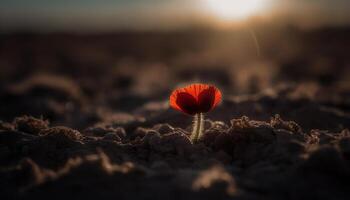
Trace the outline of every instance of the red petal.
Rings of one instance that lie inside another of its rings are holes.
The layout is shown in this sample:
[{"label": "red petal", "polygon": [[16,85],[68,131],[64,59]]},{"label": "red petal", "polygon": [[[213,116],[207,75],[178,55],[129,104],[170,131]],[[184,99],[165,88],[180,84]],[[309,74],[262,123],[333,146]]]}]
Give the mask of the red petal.
[{"label": "red petal", "polygon": [[176,103],[181,109],[184,112],[191,115],[198,113],[198,105],[196,100],[193,96],[189,94],[184,92],[180,92],[179,94],[178,92]]},{"label": "red petal", "polygon": [[216,87],[204,84],[193,84],[183,88],[177,89],[171,94],[170,99],[170,106],[176,109],[191,115],[201,112],[207,112],[214,108],[221,100],[221,93]]},{"label": "red petal", "polygon": [[174,90],[176,91],[173,91],[170,97],[170,101],[169,103],[171,107],[177,110],[182,111],[182,109],[178,106],[177,101],[177,96],[179,92],[179,90]]},{"label": "red petal", "polygon": [[215,92],[215,97],[214,102],[212,108],[212,109],[216,107],[221,101],[222,99],[222,95],[220,90],[215,87],[214,86]]},{"label": "red petal", "polygon": [[204,113],[210,111],[213,107],[215,99],[215,88],[213,87],[209,87],[209,88],[204,90],[199,94],[198,98],[199,110]]},{"label": "red petal", "polygon": [[209,85],[203,84],[192,84],[184,88],[183,89],[190,94],[197,100],[198,100],[198,97],[201,92],[206,89],[209,88]]}]

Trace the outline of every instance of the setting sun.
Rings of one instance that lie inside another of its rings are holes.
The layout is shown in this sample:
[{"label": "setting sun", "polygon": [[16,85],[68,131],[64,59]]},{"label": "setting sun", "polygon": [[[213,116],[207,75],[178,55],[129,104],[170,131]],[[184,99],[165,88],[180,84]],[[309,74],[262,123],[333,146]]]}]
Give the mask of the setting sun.
[{"label": "setting sun", "polygon": [[217,17],[223,20],[241,20],[258,14],[265,9],[267,2],[267,0],[243,0],[245,1],[239,0],[204,0],[205,5],[204,5],[208,11]]}]

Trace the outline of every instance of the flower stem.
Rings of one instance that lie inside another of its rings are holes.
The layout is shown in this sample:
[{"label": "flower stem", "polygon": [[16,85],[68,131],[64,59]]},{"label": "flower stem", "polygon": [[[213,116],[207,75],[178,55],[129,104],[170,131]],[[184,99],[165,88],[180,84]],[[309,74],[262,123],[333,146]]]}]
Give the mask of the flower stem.
[{"label": "flower stem", "polygon": [[204,124],[204,117],[203,113],[198,113],[194,115],[193,128],[191,136],[191,139],[192,143],[195,143],[202,137]]}]

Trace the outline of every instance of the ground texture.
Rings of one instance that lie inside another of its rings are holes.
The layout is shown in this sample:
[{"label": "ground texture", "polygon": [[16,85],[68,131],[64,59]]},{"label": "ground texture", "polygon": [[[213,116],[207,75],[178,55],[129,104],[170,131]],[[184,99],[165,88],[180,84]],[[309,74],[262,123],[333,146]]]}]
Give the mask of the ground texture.
[{"label": "ground texture", "polygon": [[[323,30],[305,33],[289,28],[281,34],[276,34],[277,30],[267,31],[265,27],[255,30],[260,46],[259,57],[247,32],[230,33],[199,32],[189,33],[124,33],[97,36],[60,34],[38,35],[32,34],[0,35],[0,199],[111,199],[266,199],[288,199],[292,200],[313,199],[350,199],[350,106],[349,29],[339,30]],[[215,84],[223,92],[223,102],[206,116],[204,137],[194,145],[189,140],[192,117],[170,109],[167,101],[170,93],[176,86],[197,81]]]},{"label": "ground texture", "polygon": [[[218,109],[209,115],[205,123],[205,134],[198,144],[192,144],[189,140],[191,117],[173,112],[162,102],[137,110],[137,115],[115,114],[81,131],[62,126],[51,126],[49,121],[28,116],[17,117],[11,123],[3,122],[0,125],[1,196],[9,198],[27,198],[46,197],[52,199],[60,199],[68,197],[89,198],[97,198],[106,197],[124,199],[201,199],[220,198],[257,199],[346,199],[350,194],[350,132],[345,128],[350,126],[350,116],[337,109],[333,109],[305,100],[291,100],[285,90],[275,93],[262,94],[243,98],[227,98]],[[280,115],[266,116],[266,113],[280,113],[283,117],[300,119],[302,126],[293,121],[284,121]],[[251,120],[245,116],[253,115],[260,119],[271,118],[263,121]],[[223,121],[215,121],[220,115]],[[161,121],[168,123],[154,123]]]}]

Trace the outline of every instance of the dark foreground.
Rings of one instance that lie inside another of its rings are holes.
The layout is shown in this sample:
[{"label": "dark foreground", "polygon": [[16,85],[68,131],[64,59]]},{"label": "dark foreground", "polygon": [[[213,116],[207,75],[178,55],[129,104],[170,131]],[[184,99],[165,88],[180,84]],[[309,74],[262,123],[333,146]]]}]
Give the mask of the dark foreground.
[{"label": "dark foreground", "polygon": [[[165,117],[170,124],[190,124],[189,117],[178,115],[167,108],[145,109],[138,111],[152,117],[147,120],[125,115],[115,115],[112,120],[99,123],[79,132],[68,127],[58,126],[50,126],[50,122],[30,117],[18,117],[11,123],[0,123],[1,165],[1,196],[7,198],[48,198],[52,199],[75,198],[156,199],[217,199],[234,197],[240,199],[347,199],[350,195],[350,131],[343,128],[350,126],[350,116],[336,109],[331,109],[307,100],[291,100],[279,93],[273,95],[262,94],[241,99],[226,99],[213,115],[225,116],[232,119],[226,122],[207,120],[205,136],[198,144],[191,144],[188,138],[189,127],[184,129],[164,123],[154,125],[154,121],[162,121]],[[283,113],[286,117],[303,119],[303,127],[292,121],[285,121],[277,115],[266,121],[254,121],[247,117],[233,118],[233,109],[237,115],[245,114],[263,117],[265,112]],[[310,130],[318,127],[325,130]]]},{"label": "dark foreground", "polygon": [[[310,199],[350,199],[350,107],[349,28],[338,30],[323,30],[305,33],[291,29],[279,34],[274,30],[267,32],[264,26],[256,31],[260,44],[260,54],[258,58],[254,44],[245,31],[236,33],[147,33],[92,36],[64,35],[0,35],[0,199],[104,199],[108,198],[121,199],[288,199],[295,200]],[[180,83],[196,82],[213,83],[223,91],[223,103],[207,115],[205,137],[197,144],[191,144],[189,138],[192,118],[170,109],[167,100],[172,89]]]}]

